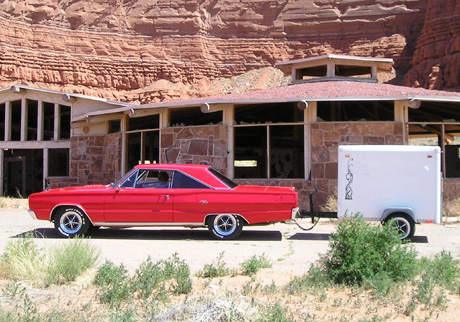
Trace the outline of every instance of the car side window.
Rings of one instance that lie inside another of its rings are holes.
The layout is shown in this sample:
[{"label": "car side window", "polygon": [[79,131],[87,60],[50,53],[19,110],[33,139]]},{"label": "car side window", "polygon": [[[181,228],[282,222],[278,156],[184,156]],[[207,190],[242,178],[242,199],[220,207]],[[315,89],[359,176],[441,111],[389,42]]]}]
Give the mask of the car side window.
[{"label": "car side window", "polygon": [[187,189],[208,189],[210,188],[200,182],[180,172],[176,171],[175,170],[172,184],[172,188]]},{"label": "car side window", "polygon": [[165,189],[170,187],[170,171],[145,170],[138,173],[140,173],[137,179],[135,184],[135,188],[161,188]]}]

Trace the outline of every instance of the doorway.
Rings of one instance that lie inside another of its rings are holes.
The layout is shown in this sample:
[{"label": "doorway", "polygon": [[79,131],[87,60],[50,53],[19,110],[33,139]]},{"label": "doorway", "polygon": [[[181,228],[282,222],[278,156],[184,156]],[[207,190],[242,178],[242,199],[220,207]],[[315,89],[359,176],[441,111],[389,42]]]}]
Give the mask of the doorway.
[{"label": "doorway", "polygon": [[43,149],[10,149],[5,151],[4,150],[3,175],[3,194],[8,197],[25,198],[35,192],[43,191]]}]

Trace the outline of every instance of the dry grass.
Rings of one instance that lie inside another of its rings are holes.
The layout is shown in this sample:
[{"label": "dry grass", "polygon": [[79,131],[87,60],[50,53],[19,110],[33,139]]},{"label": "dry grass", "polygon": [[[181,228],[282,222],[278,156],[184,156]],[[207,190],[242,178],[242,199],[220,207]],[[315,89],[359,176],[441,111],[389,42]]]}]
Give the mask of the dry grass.
[{"label": "dry grass", "polygon": [[0,209],[5,210],[25,210],[29,209],[28,206],[28,199],[20,198],[4,197],[0,197]]}]

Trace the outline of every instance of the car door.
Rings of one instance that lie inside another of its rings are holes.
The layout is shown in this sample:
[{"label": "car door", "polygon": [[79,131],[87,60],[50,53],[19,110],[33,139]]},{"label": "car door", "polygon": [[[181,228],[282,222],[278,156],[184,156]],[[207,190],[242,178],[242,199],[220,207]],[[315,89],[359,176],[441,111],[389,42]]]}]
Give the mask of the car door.
[{"label": "car door", "polygon": [[172,190],[169,186],[169,181],[160,181],[161,172],[157,170],[136,169],[120,183],[115,186],[106,194],[104,216],[106,222],[113,223],[130,223],[135,224],[169,222],[173,222],[172,209],[173,202],[172,194]]},{"label": "car door", "polygon": [[195,179],[183,173],[175,171],[172,183],[174,197],[173,212],[173,218],[175,223],[203,223],[206,215],[214,212],[216,206],[215,199],[217,191]]}]

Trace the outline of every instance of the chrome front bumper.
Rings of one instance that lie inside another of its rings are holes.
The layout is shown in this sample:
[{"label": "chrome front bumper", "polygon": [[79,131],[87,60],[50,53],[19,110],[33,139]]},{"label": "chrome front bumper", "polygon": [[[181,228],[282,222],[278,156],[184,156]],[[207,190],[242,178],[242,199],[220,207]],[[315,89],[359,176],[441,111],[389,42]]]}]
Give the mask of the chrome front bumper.
[{"label": "chrome front bumper", "polygon": [[37,220],[37,218],[35,212],[31,210],[28,210],[29,215],[34,219]]}]

